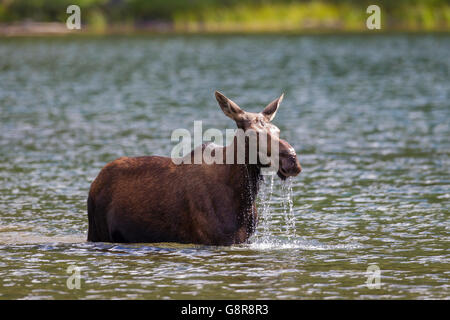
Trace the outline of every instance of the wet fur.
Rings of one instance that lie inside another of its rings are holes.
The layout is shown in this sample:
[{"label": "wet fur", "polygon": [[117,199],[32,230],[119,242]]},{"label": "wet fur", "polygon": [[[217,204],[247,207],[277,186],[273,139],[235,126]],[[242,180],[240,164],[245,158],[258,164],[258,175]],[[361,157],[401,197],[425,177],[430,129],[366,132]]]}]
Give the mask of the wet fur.
[{"label": "wet fur", "polygon": [[115,242],[140,242],[144,243],[167,242],[192,243],[214,245],[229,245],[246,242],[255,229],[257,217],[255,201],[260,179],[260,170],[256,165],[196,164],[187,164],[175,165],[170,158],[154,156],[131,158],[120,158],[106,165],[92,184],[88,199],[88,216],[89,222],[88,241]]}]

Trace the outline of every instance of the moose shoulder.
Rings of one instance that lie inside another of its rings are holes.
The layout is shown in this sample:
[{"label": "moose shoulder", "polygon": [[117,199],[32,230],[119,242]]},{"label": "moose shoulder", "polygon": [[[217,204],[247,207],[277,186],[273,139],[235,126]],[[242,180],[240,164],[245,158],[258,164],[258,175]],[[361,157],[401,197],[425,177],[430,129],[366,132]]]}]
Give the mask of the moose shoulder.
[{"label": "moose shoulder", "polygon": [[[186,163],[176,164],[169,157],[149,156],[132,158],[122,157],[106,165],[91,185],[88,200],[88,241],[100,242],[139,242],[143,243],[172,242],[214,245],[231,245],[245,242],[254,231],[257,223],[257,212],[255,202],[261,176],[260,171],[263,165],[258,158],[255,164],[249,161],[249,138],[239,143],[237,135],[229,146],[217,148],[213,151],[226,153],[229,147],[236,151],[242,150],[245,155],[244,163],[235,162],[223,164],[198,164]],[[235,121],[239,129],[245,131],[252,130],[257,134],[266,134],[271,143],[275,142],[278,147],[276,160],[279,164],[278,175],[282,179],[299,174],[301,169],[294,150],[286,141],[279,139],[279,130],[271,122],[282,100],[282,96],[271,103],[260,113],[251,113],[243,111],[238,105],[217,91],[216,98],[224,113]],[[258,145],[258,154],[272,152],[269,142],[266,147]],[[193,157],[193,152],[187,157]]]}]

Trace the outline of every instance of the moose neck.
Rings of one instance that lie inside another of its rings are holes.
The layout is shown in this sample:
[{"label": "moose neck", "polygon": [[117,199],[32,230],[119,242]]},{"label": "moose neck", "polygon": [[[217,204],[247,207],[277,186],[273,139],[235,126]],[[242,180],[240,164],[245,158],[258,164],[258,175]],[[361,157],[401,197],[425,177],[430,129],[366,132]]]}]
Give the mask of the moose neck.
[{"label": "moose neck", "polygon": [[[234,158],[231,167],[230,183],[234,189],[240,190],[239,194],[241,206],[240,215],[240,221],[246,225],[247,233],[249,235],[255,231],[256,223],[256,209],[255,204],[260,182],[262,179],[260,168],[257,164],[250,163],[249,158],[249,142],[247,138],[244,143],[238,143],[238,138],[235,136],[231,144],[224,148],[224,160],[228,151],[228,155],[233,151]],[[238,154],[245,154],[245,163],[239,163],[238,161]],[[237,148],[245,148],[245,150],[240,150]]]},{"label": "moose neck", "polygon": [[[234,136],[232,143],[224,148],[224,152],[223,157],[228,160],[229,154],[233,154],[233,165],[238,167],[241,171],[240,170],[240,175],[244,178],[244,182],[245,188],[250,191],[249,197],[255,200],[258,191],[259,183],[262,179],[261,172],[259,165],[255,163],[251,163],[249,154],[250,154],[249,140],[246,136],[245,143],[239,143],[237,136]],[[245,155],[245,159],[239,159],[239,155]]]}]

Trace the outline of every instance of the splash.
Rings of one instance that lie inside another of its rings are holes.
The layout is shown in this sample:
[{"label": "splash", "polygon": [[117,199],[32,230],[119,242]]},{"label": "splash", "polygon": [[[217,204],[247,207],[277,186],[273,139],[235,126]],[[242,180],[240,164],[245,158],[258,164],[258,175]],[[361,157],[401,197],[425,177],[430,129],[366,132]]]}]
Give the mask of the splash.
[{"label": "splash", "polygon": [[351,243],[333,244],[325,244],[315,240],[293,239],[295,240],[289,241],[276,237],[272,237],[272,241],[262,242],[254,241],[243,248],[245,249],[249,248],[253,250],[275,250],[298,249],[308,251],[325,251],[348,250],[353,250],[357,249],[366,248],[364,246],[356,242]]},{"label": "splash", "polygon": [[237,250],[243,249],[262,250],[281,250],[298,249],[307,251],[312,250],[316,251],[327,250],[331,251],[338,250],[353,250],[365,247],[357,242],[332,244],[319,242],[315,239],[308,239],[301,237],[297,234],[296,218],[293,199],[294,195],[293,184],[293,180],[289,178],[284,181],[279,185],[274,186],[274,175],[268,177],[260,186],[260,191],[258,195],[258,227],[256,232],[248,244],[241,246],[236,246]]},{"label": "splash", "polygon": [[261,243],[266,243],[270,241],[270,232],[272,225],[271,216],[270,209],[271,211],[270,203],[272,199],[273,190],[274,182],[274,174],[268,176],[269,178],[269,183],[261,183],[260,188],[258,200],[258,207],[262,209],[260,211],[258,214],[258,223],[259,225],[255,235],[255,241]]},{"label": "splash", "polygon": [[[294,208],[293,203],[293,193],[292,180],[288,179],[281,184],[281,195],[275,198],[274,191],[274,179],[275,175],[268,175],[269,181],[261,184],[258,200],[258,206],[260,209],[258,220],[258,228],[251,242],[253,244],[264,246],[285,246],[280,243],[280,236],[285,239],[288,246],[296,239],[296,225]],[[276,209],[272,205],[276,205],[280,203],[281,201],[281,212],[276,212]],[[282,216],[280,220],[280,215]]]},{"label": "splash", "polygon": [[296,236],[296,223],[293,205],[293,199],[292,201],[293,195],[292,180],[293,179],[289,178],[283,181],[281,185],[282,195],[283,216],[285,221],[285,234],[287,237],[288,241],[292,241]]}]

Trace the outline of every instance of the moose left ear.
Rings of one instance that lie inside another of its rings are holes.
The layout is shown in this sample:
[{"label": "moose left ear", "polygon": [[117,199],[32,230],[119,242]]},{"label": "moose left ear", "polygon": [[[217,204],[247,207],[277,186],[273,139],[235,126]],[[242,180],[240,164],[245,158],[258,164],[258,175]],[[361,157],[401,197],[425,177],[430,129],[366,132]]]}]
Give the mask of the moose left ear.
[{"label": "moose left ear", "polygon": [[267,105],[262,112],[262,113],[268,121],[272,121],[275,116],[280,104],[283,99],[284,95],[284,93],[277,99],[276,99]]},{"label": "moose left ear", "polygon": [[221,93],[217,91],[215,91],[215,95],[216,99],[218,102],[220,107],[226,116],[227,116],[236,121],[239,121],[242,117],[245,112],[234,102]]}]

